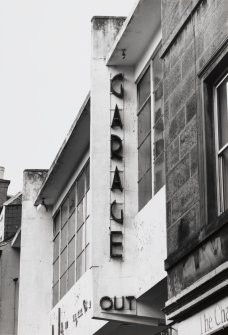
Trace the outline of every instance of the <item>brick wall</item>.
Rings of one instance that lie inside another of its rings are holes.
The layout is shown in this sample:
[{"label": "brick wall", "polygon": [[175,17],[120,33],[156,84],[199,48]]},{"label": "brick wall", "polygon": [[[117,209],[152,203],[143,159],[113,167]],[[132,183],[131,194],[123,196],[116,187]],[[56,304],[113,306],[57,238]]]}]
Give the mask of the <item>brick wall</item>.
[{"label": "brick wall", "polygon": [[[203,112],[199,102],[201,82],[198,74],[227,37],[228,27],[228,11],[227,0],[206,0],[202,1],[188,0],[162,0],[162,9],[163,51],[162,49],[164,84],[165,141],[166,149],[166,174],[167,196],[167,240],[168,254],[166,265],[168,271],[169,297],[175,295],[196,280],[210,269],[197,261],[197,257],[193,257],[193,253],[187,256],[187,250],[198,242],[202,230],[205,225],[204,221],[200,219],[200,211],[201,205],[199,175],[199,152],[198,147],[200,135],[199,115]],[[213,265],[214,267],[223,260],[219,258]]]}]

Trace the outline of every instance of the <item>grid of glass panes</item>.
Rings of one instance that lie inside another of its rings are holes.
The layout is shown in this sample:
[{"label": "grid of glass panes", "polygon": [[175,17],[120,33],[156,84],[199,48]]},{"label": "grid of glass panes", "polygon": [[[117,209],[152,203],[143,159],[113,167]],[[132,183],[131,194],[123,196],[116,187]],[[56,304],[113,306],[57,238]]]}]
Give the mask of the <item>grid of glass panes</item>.
[{"label": "grid of glass panes", "polygon": [[162,68],[162,64],[159,55],[158,51],[152,61],[153,71],[153,146],[154,144],[153,151],[153,173],[154,179],[153,177],[154,186],[153,193],[156,194],[165,183],[165,176],[164,153],[164,121],[162,104],[163,96],[163,91]]},{"label": "grid of glass panes", "polygon": [[[137,85],[138,97],[138,198],[139,210],[143,208],[155,193],[163,186],[165,181],[164,166],[164,131],[162,105],[163,92],[162,71],[162,65],[157,52]],[[152,148],[151,142],[153,142],[153,151]]]},{"label": "grid of glass panes", "polygon": [[90,243],[90,221],[89,180],[89,163],[87,163],[69,192],[68,193],[54,218],[53,263],[53,306],[57,303],[90,266],[89,251]]},{"label": "grid of glass panes", "polygon": [[215,118],[216,126],[215,124],[216,137],[215,135],[216,143],[216,148],[217,156],[216,160],[218,180],[218,202],[219,214],[225,211],[228,207],[228,74],[226,74],[216,87],[215,90]]},{"label": "grid of glass panes", "polygon": [[139,83],[137,88],[138,90],[138,192],[139,210],[149,201],[152,195],[151,180],[152,175],[151,168],[151,78],[151,70],[150,66],[149,66]]}]

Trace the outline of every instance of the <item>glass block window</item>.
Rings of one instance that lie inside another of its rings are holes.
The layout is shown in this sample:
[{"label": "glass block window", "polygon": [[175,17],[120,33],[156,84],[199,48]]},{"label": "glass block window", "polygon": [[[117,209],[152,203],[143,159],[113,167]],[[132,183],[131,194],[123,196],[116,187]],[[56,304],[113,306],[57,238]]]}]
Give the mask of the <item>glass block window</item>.
[{"label": "glass block window", "polygon": [[152,59],[148,67],[137,85],[138,99],[138,202],[139,210],[141,210],[158,190],[165,184],[164,167],[164,129],[162,103],[163,95],[162,66],[158,52],[157,52]]},{"label": "glass block window", "polygon": [[89,161],[78,176],[75,182],[62,203],[54,218],[53,231],[54,236],[53,241],[53,306],[59,301],[74,284],[90,267],[90,255],[89,251],[90,243],[90,213],[89,198],[90,192],[89,169]]}]

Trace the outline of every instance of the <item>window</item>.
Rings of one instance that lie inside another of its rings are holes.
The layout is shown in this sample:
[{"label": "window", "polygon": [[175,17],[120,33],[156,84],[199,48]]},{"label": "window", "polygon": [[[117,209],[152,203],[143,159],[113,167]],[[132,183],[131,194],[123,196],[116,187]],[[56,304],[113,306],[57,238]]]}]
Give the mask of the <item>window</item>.
[{"label": "window", "polygon": [[66,293],[90,266],[90,225],[89,188],[90,184],[89,177],[89,163],[87,163],[69,192],[61,205],[54,218],[54,222],[53,257],[53,305],[55,305]]},{"label": "window", "polygon": [[228,74],[226,74],[214,88],[214,109],[215,131],[215,143],[216,161],[217,183],[217,192],[218,214],[220,214],[228,209]]},{"label": "window", "polygon": [[202,101],[203,113],[198,114],[202,122],[200,123],[201,129],[202,139],[199,143],[200,188],[202,203],[202,220],[206,225],[210,225],[210,229],[216,229],[227,222],[228,206],[228,131],[228,87],[228,52],[227,47],[217,50],[212,61],[203,68],[199,74],[202,85]]},{"label": "window", "polygon": [[162,105],[163,92],[162,71],[162,64],[159,57],[159,52],[157,51],[142,77],[137,85],[138,99],[138,194],[139,210],[143,208],[152,197],[163,186],[165,181],[164,170],[164,131]]}]

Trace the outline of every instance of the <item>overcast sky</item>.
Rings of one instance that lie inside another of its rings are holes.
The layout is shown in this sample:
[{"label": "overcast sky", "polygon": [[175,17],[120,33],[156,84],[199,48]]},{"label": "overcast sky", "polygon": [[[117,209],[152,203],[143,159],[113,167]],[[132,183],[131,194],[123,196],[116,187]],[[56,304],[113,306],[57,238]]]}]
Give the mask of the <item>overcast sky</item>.
[{"label": "overcast sky", "polygon": [[11,195],[22,189],[22,182],[23,170],[27,168],[49,168],[73,121],[90,88],[90,38],[91,18],[95,15],[128,15],[136,0],[0,0],[0,113],[1,117],[0,126],[0,165],[5,167],[5,179],[11,179],[9,190]]}]

